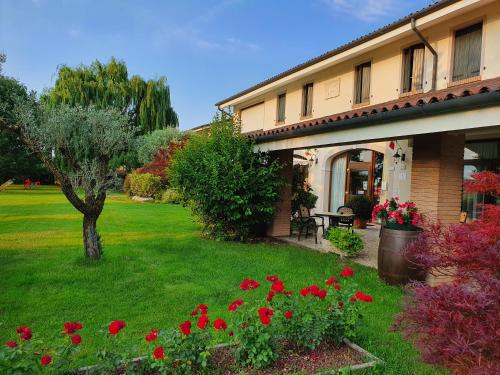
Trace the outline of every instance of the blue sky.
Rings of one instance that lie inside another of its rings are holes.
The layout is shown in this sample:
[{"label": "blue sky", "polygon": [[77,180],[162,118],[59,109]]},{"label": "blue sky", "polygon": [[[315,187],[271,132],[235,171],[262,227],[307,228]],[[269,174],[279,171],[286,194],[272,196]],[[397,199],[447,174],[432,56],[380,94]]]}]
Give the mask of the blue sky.
[{"label": "blue sky", "polygon": [[395,20],[433,2],[429,0],[179,0],[175,1],[131,0],[0,0],[0,51],[7,54],[5,73],[18,79],[30,88],[38,91],[53,85],[58,64],[74,65],[90,63],[96,59],[107,62],[111,56],[125,60],[130,74],[138,74],[147,79],[166,75],[170,86],[173,105],[179,116],[182,130],[209,122],[215,112],[214,103],[282,71]]}]

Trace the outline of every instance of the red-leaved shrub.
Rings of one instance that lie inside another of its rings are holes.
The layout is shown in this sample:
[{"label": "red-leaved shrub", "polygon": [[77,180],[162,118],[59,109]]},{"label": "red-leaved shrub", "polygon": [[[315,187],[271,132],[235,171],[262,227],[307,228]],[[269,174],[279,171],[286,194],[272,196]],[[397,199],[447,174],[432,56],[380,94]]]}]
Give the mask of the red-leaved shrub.
[{"label": "red-leaved shrub", "polygon": [[[500,207],[493,205],[483,205],[481,217],[477,220],[466,224],[444,225],[437,223],[428,223],[419,238],[407,248],[407,255],[432,275],[439,276],[445,275],[451,277],[451,282],[433,286],[417,283],[410,286],[410,293],[404,304],[403,312],[397,316],[395,327],[402,330],[407,338],[413,340],[420,351],[424,361],[452,369],[455,374],[487,374],[500,373],[500,242]],[[499,175],[492,172],[480,172],[472,175],[472,181],[464,183],[464,189],[469,192],[476,192],[496,196],[500,190],[500,182]]]},{"label": "red-leaved shrub", "polygon": [[166,178],[166,172],[174,154],[179,150],[183,148],[185,144],[186,140],[185,138],[179,142],[175,141],[171,141],[166,149],[160,149],[156,151],[151,162],[144,165],[136,170],[137,173],[142,174],[149,173],[161,177],[164,181]]}]

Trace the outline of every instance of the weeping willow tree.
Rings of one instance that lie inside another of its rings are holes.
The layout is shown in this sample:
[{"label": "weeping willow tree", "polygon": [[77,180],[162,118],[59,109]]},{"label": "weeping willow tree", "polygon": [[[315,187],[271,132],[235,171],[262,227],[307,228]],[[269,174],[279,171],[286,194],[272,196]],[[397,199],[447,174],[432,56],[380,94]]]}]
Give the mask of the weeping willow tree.
[{"label": "weeping willow tree", "polygon": [[42,96],[42,102],[50,107],[54,107],[61,104],[73,106],[92,106],[97,109],[114,108],[129,116],[133,123],[144,133],[148,133],[154,130],[159,129],[178,126],[178,117],[171,105],[170,90],[165,77],[161,77],[157,80],[150,80],[146,81],[136,74],[129,78],[125,62],[111,58],[110,62],[106,64],[96,61],[89,66],[81,65],[75,68],[64,65],[58,69],[55,86],[47,91]]}]

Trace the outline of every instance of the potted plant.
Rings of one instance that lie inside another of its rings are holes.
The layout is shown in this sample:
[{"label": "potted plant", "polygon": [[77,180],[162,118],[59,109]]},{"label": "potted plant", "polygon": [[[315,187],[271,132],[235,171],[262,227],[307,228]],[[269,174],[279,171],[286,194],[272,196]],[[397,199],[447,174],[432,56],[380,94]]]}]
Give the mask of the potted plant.
[{"label": "potted plant", "polygon": [[355,216],[353,224],[354,228],[365,229],[367,221],[372,217],[373,202],[367,196],[363,195],[355,195],[350,197],[346,205],[346,206],[351,208],[356,216]]},{"label": "potted plant", "polygon": [[421,281],[425,280],[425,273],[410,259],[405,256],[405,250],[408,245],[418,237],[420,230],[418,226],[422,219],[414,202],[408,201],[400,204],[398,198],[394,197],[382,204],[376,205],[373,209],[372,216],[373,220],[379,218],[382,222],[382,228],[378,250],[378,271],[379,277],[389,284],[405,284],[412,280],[417,280]]}]

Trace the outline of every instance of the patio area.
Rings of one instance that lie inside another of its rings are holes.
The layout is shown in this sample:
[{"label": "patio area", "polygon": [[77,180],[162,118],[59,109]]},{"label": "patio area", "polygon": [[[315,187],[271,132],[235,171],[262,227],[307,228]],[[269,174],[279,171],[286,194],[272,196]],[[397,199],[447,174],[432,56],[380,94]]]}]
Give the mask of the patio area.
[{"label": "patio area", "polygon": [[[359,255],[351,260],[360,264],[377,269],[377,256],[379,240],[380,226],[377,224],[371,224],[365,229],[354,229],[355,232],[362,235],[364,244],[364,248]],[[282,241],[313,250],[325,253],[335,253],[343,257],[345,256],[342,252],[334,247],[330,242],[322,236],[321,230],[319,230],[318,237],[318,243],[316,244],[313,234],[306,238],[302,237],[300,241],[298,239],[297,233],[294,232],[292,236],[278,237]]]}]

